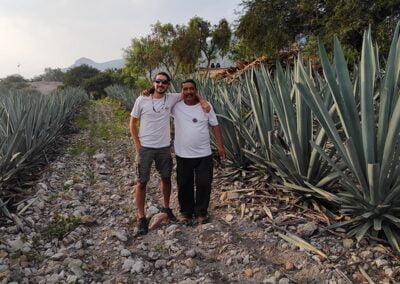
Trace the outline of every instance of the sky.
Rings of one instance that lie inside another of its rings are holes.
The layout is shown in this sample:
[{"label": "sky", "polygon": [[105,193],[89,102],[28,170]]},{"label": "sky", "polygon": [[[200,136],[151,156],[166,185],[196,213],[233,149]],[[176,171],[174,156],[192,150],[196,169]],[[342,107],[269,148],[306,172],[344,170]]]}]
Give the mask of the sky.
[{"label": "sky", "polygon": [[137,38],[149,34],[151,30],[151,25],[157,22],[177,24],[187,24],[188,20],[194,16],[199,16],[216,25],[220,19],[225,18],[232,24],[238,17],[237,12],[241,10],[240,6],[241,0],[96,0],[0,0],[0,79],[12,74],[19,74],[29,79],[36,75],[44,73],[44,68],[64,68],[70,66],[79,58],[86,57],[100,63],[111,60],[123,58],[123,49],[129,46],[132,38]]}]

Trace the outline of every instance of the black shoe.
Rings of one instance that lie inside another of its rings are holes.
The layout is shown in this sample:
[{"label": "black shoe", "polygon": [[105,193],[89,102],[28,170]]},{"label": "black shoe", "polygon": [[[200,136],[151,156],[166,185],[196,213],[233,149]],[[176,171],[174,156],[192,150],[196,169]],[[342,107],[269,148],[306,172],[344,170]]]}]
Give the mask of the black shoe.
[{"label": "black shoe", "polygon": [[167,214],[169,219],[171,220],[169,221],[175,221],[177,220],[175,216],[170,208],[162,208],[161,212],[164,213],[166,213]]},{"label": "black shoe", "polygon": [[143,217],[138,220],[137,230],[138,228],[137,235],[144,235],[148,233],[148,219],[147,221],[146,217]]},{"label": "black shoe", "polygon": [[204,224],[209,223],[209,218],[206,214],[205,216],[198,216],[197,218],[198,224]]}]

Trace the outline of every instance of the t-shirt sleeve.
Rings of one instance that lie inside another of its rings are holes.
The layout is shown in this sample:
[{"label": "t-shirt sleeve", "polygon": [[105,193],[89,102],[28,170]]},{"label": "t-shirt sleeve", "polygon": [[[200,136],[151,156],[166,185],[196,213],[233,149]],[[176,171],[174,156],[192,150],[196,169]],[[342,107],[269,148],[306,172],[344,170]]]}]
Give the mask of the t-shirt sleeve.
[{"label": "t-shirt sleeve", "polygon": [[140,118],[141,114],[141,104],[142,98],[140,97],[138,97],[135,102],[133,108],[131,112],[131,116],[135,118]]},{"label": "t-shirt sleeve", "polygon": [[209,120],[209,124],[212,126],[216,126],[218,125],[218,121],[215,113],[212,106],[210,104],[211,108],[211,109],[209,113],[208,114]]},{"label": "t-shirt sleeve", "polygon": [[182,97],[180,93],[170,93],[171,101],[171,105],[172,107],[178,102],[182,100]]}]

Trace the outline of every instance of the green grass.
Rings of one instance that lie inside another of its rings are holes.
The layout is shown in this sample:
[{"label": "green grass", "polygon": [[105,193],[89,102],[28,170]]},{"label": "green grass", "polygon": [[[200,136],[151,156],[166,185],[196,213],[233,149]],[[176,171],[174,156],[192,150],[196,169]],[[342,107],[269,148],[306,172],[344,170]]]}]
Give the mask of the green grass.
[{"label": "green grass", "polygon": [[55,215],[52,221],[49,222],[46,227],[43,231],[43,236],[48,239],[51,239],[56,238],[61,239],[68,233],[72,231],[78,226],[82,223],[80,218],[72,216],[65,218],[62,217],[58,215]]}]

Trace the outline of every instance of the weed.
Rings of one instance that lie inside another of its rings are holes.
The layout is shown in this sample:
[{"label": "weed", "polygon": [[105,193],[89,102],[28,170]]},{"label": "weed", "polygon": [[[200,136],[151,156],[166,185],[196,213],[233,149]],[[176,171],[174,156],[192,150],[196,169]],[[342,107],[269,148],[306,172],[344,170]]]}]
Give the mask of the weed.
[{"label": "weed", "polygon": [[47,227],[43,230],[43,234],[47,239],[51,239],[56,238],[61,239],[68,233],[72,231],[78,226],[82,223],[80,218],[72,216],[70,217],[64,218],[59,215],[55,215],[53,219],[47,225]]}]

